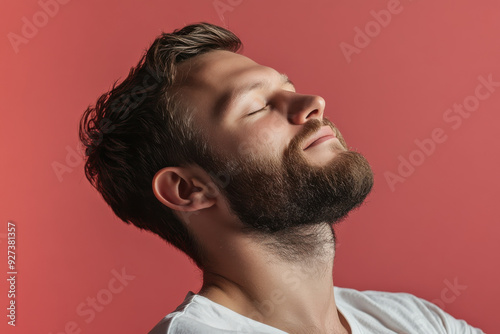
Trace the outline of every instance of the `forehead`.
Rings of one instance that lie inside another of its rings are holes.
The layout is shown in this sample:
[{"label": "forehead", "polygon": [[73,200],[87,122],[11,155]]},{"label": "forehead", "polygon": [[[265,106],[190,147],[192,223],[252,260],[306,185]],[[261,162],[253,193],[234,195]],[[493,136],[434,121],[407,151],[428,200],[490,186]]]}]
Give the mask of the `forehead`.
[{"label": "forehead", "polygon": [[214,110],[218,108],[217,103],[220,99],[231,95],[235,89],[253,81],[280,76],[279,72],[269,67],[261,65],[245,56],[228,51],[219,50],[215,50],[191,58],[181,63],[178,67],[176,82],[176,87],[182,91],[185,102],[197,109],[202,109],[206,111]]},{"label": "forehead", "polygon": [[243,78],[245,74],[272,73],[274,70],[268,67],[260,65],[248,57],[228,51],[220,50],[214,50],[201,55],[196,56],[182,63],[179,67],[180,84],[184,86],[194,87],[203,86],[207,88],[210,86],[222,86],[226,83],[230,84]]}]

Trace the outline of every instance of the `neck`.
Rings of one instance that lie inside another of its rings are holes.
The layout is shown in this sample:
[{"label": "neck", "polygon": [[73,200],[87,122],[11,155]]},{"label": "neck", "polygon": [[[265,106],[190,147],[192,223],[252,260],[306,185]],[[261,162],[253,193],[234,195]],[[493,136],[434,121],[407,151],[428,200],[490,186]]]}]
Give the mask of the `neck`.
[{"label": "neck", "polygon": [[206,297],[247,317],[291,333],[348,333],[346,320],[338,313],[334,298],[332,273],[335,250],[334,231],[328,223],[309,227],[303,227],[299,230],[283,232],[270,236],[243,234],[236,238],[232,235],[226,239],[219,234],[216,246],[205,249],[212,260],[203,273],[203,285],[199,294]]}]

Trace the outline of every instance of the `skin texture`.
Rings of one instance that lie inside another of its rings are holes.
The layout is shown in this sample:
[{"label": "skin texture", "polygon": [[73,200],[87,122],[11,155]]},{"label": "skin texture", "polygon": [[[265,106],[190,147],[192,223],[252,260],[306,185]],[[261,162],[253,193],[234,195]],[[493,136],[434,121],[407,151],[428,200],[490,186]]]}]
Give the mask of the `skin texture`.
[{"label": "skin texture", "polygon": [[[353,208],[361,203],[370,190],[373,181],[370,167],[360,154],[348,151],[346,143],[332,122],[324,120],[325,100],[319,96],[299,94],[285,76],[244,56],[226,51],[211,51],[188,60],[180,65],[176,90],[187,103],[194,124],[202,125],[203,134],[219,160],[206,169],[196,165],[163,168],[154,176],[153,189],[158,200],[173,209],[186,224],[201,246],[206,260],[202,287],[199,294],[252,319],[291,333],[350,333],[350,327],[336,307],[333,291],[333,261],[335,253],[335,235],[331,224],[341,219]],[[300,212],[316,204],[318,208],[305,215],[309,220],[289,214],[290,210]],[[351,199],[339,207],[328,199],[337,194],[341,200],[356,192]],[[244,94],[237,94],[240,88],[257,82],[261,84]],[[322,140],[305,149],[319,131],[325,134]],[[304,203],[292,190],[301,183]],[[328,204],[332,214],[328,216],[320,212],[322,203]],[[300,183],[300,175],[317,175]],[[255,211],[268,218],[259,223]],[[264,182],[260,182],[260,177],[265,174],[271,176]],[[294,206],[287,206],[292,197],[296,199]],[[340,183],[344,185],[344,192],[337,192]],[[323,185],[330,179],[335,180],[329,185]],[[243,187],[249,191],[238,192]],[[314,199],[307,202],[305,196]],[[270,187],[277,189],[271,193]]]}]

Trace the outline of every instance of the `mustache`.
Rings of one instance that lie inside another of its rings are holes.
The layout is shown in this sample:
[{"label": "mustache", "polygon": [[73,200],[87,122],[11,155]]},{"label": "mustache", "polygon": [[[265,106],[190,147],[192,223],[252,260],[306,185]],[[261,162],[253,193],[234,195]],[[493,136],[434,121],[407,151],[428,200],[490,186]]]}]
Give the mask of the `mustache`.
[{"label": "mustache", "polygon": [[317,119],[312,119],[308,121],[304,124],[302,129],[298,132],[290,142],[286,151],[290,152],[291,151],[295,151],[300,149],[305,141],[312,135],[318,131],[319,131],[321,127],[326,125],[331,127],[336,136],[339,137],[339,133],[337,129],[333,123],[329,120],[325,118],[321,120]]}]

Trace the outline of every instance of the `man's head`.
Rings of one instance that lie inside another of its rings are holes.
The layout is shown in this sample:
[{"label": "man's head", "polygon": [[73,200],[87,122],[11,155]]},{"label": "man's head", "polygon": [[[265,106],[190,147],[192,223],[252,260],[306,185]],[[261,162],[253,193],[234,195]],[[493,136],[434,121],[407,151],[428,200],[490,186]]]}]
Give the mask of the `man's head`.
[{"label": "man's head", "polygon": [[[240,46],[240,40],[226,29],[207,24],[200,24],[186,27],[171,34],[161,34],[125,81],[100,98],[95,107],[87,109],[81,122],[80,135],[87,148],[86,175],[121,219],[153,232],[188,254],[202,268],[206,260],[200,246],[202,241],[193,237],[189,221],[198,219],[223,201],[229,206],[235,228],[257,237],[274,237],[281,246],[303,227],[337,222],[346,216],[348,212],[362,203],[372,187],[373,177],[369,165],[361,155],[349,150],[338,129],[323,117],[325,102],[320,96],[299,94],[285,75],[236,53]],[[218,220],[206,223],[219,224]]]}]

